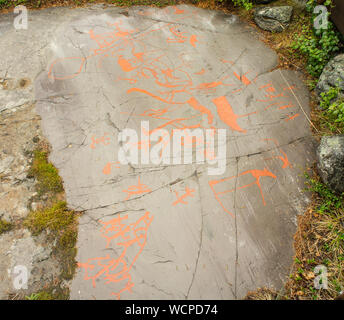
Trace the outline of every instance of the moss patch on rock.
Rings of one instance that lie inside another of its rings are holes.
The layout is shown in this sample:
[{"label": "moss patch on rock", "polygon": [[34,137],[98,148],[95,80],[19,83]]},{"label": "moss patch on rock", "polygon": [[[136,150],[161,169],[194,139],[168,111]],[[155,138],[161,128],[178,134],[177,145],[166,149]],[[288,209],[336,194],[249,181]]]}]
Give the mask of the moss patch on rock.
[{"label": "moss patch on rock", "polygon": [[44,231],[48,233],[48,239],[55,243],[54,252],[61,262],[61,270],[62,268],[61,278],[67,280],[71,280],[75,272],[76,264],[75,259],[76,253],[77,227],[78,213],[72,210],[69,210],[65,201],[56,201],[53,205],[46,208],[30,212],[23,225],[28,228],[34,236]]},{"label": "moss patch on rock", "polygon": [[44,230],[48,229],[59,234],[64,232],[69,226],[75,222],[75,216],[73,211],[68,211],[65,201],[58,201],[52,206],[48,208],[43,209],[30,212],[24,223],[24,224],[35,236]]},{"label": "moss patch on rock", "polygon": [[5,220],[1,219],[0,220],[0,235],[5,232],[10,231],[13,227],[13,225],[9,222]]},{"label": "moss patch on rock", "polygon": [[64,191],[63,190],[62,180],[58,173],[58,171],[48,160],[48,153],[44,151],[40,150],[35,150],[33,156],[33,162],[31,168],[29,172],[29,176],[36,178],[38,182],[37,188],[38,194],[43,194],[48,192],[52,192],[56,193]]}]

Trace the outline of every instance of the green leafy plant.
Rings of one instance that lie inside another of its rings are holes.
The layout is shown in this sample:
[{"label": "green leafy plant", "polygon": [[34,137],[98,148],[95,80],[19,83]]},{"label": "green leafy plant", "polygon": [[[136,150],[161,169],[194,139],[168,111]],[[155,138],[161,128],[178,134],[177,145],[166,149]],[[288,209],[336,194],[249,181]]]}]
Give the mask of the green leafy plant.
[{"label": "green leafy plant", "polygon": [[337,131],[342,132],[344,128],[344,98],[340,95],[341,90],[338,86],[330,88],[327,92],[321,93],[320,107],[323,111],[324,118],[328,119],[327,123],[328,127],[333,131]]},{"label": "green leafy plant", "polygon": [[332,117],[333,117],[335,122],[339,123],[344,124],[344,100],[342,99],[338,99],[340,100],[337,100],[330,105],[328,109],[328,114]]},{"label": "green leafy plant", "polygon": [[[310,14],[310,24],[303,27],[302,34],[298,36],[292,45],[292,48],[303,55],[307,61],[307,70],[312,77],[318,78],[320,75],[324,67],[334,54],[340,50],[341,42],[341,35],[336,31],[332,22],[328,21],[327,29],[315,29],[313,25],[315,17],[314,13],[314,9],[317,4],[316,0],[310,0],[307,4],[307,8]],[[332,0],[326,0],[323,4],[329,8],[333,6]]]},{"label": "green leafy plant", "polygon": [[314,77],[319,77],[323,69],[334,53],[340,50],[339,49],[340,41],[338,32],[335,31],[333,25],[330,21],[328,24],[328,29],[324,30],[315,30],[308,27],[304,27],[301,35],[295,41],[292,46],[293,49],[298,51],[306,57],[307,63],[307,71]]},{"label": "green leafy plant", "polygon": [[306,180],[307,190],[317,194],[321,200],[317,209],[318,213],[323,214],[329,214],[332,212],[343,208],[343,198],[337,195],[332,191],[323,183],[320,180],[313,177],[311,178],[307,173],[305,174]]},{"label": "green leafy plant", "polygon": [[[317,7],[318,3],[318,0],[308,0],[307,4],[306,5],[306,9],[309,11],[313,11],[316,5]],[[333,0],[325,0],[323,4],[324,6],[331,7],[333,6]]]},{"label": "green leafy plant", "polygon": [[231,1],[235,4],[234,5],[243,7],[244,8],[247,10],[248,10],[252,9],[252,5],[253,6],[251,2],[249,1],[251,0],[233,0]]},{"label": "green leafy plant", "polygon": [[253,9],[252,8],[253,5],[250,0],[216,0],[220,3],[225,3],[232,2],[235,6],[242,7],[247,10]]}]

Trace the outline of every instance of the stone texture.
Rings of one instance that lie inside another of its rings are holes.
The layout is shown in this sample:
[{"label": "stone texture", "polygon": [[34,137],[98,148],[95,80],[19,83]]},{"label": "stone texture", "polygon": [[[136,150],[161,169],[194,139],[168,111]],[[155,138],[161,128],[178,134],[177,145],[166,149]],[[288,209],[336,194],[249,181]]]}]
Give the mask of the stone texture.
[{"label": "stone texture", "polygon": [[0,112],[7,110],[12,110],[14,111],[19,108],[23,106],[28,105],[33,103],[33,93],[32,91],[33,87],[30,83],[30,80],[26,79],[15,79],[1,78],[0,76],[0,102],[1,100]]},{"label": "stone texture", "polygon": [[325,67],[320,77],[316,87],[316,91],[319,96],[321,92],[326,92],[332,87],[339,86],[342,92],[342,95],[344,95],[344,54],[339,54],[331,60],[328,63]]},{"label": "stone texture", "polygon": [[317,150],[317,164],[320,175],[324,183],[326,183],[330,188],[339,193],[344,192],[344,135],[339,136],[326,136],[322,137],[321,142]]},{"label": "stone texture", "polygon": [[35,195],[35,180],[27,178],[31,162],[31,154],[37,144],[33,142],[33,139],[41,134],[38,126],[39,122],[39,118],[35,112],[33,105],[24,107],[17,111],[11,110],[1,112],[0,125],[4,129],[4,133],[0,138],[0,175],[1,179],[0,190],[0,217],[9,221],[13,221],[24,218],[28,214],[31,200]]},{"label": "stone texture", "polygon": [[[52,248],[47,244],[39,243],[42,241],[35,241],[28,230],[23,229],[21,230],[15,230],[5,233],[0,236],[0,294],[0,299],[8,299],[10,294],[14,296],[20,294],[22,298],[24,294],[41,291],[43,287],[52,283],[56,277],[60,274],[60,270],[56,260],[51,256]],[[18,273],[14,273],[15,267],[20,266],[26,267],[28,279],[27,289],[23,288],[19,291],[14,285],[14,281]]]},{"label": "stone texture", "polygon": [[[244,297],[248,291],[265,286],[279,288],[287,277],[294,253],[292,245],[297,216],[302,213],[309,199],[301,192],[304,188],[302,173],[315,159],[313,141],[307,120],[295,99],[294,93],[308,114],[308,92],[296,72],[276,69],[278,56],[260,41],[255,31],[234,16],[187,6],[172,7],[161,9],[145,7],[124,8],[97,5],[87,8],[56,8],[30,12],[29,30],[13,30],[13,15],[2,15],[0,22],[0,76],[2,80],[1,128],[6,128],[1,136],[1,183],[0,207],[5,217],[15,219],[26,216],[28,207],[37,207],[34,197],[34,182],[24,177],[28,167],[27,151],[33,150],[39,130],[39,120],[31,103],[37,100],[36,109],[42,117],[43,131],[53,146],[51,158],[63,177],[69,207],[84,211],[79,224],[78,255],[79,268],[71,288],[71,298],[76,299],[231,299]],[[182,126],[214,127],[227,130],[226,172],[219,176],[208,176],[208,164],[156,165],[130,164],[117,167],[116,163],[119,147],[117,140],[119,131],[125,128],[139,129],[141,120],[148,120],[152,129],[163,125],[170,133],[174,126],[165,123],[173,119]],[[35,289],[58,274],[58,267],[43,239],[33,239],[26,230],[8,232],[0,236],[1,297],[6,297],[6,292],[14,293],[7,269],[18,263],[28,264],[31,269],[31,286]],[[218,112],[213,100],[223,96],[230,105],[222,110],[233,112],[227,117]],[[97,276],[100,266],[112,264],[114,268]],[[143,185],[150,189],[146,193],[129,195]],[[186,103],[191,97],[207,109]],[[153,96],[132,89],[136,87],[154,92]],[[190,196],[175,203],[187,190],[193,190]],[[21,79],[29,79],[27,86],[20,86]],[[123,252],[123,243],[128,244],[129,248]],[[116,234],[114,230],[128,231]]]},{"label": "stone texture", "polygon": [[[34,179],[27,178],[32,158],[32,153],[41,137],[39,118],[35,111],[35,107],[31,106],[22,106],[18,110],[8,109],[0,113],[0,124],[1,128],[0,145],[0,218],[17,225],[16,229],[0,235],[0,299],[8,299],[11,294],[11,297],[23,298],[33,292],[39,292],[47,285],[53,283],[60,273],[59,263],[51,254],[52,249],[44,236],[33,237],[28,230],[18,227],[20,223],[34,207],[31,203],[36,196]],[[13,284],[16,275],[14,271],[16,266],[23,266],[27,268],[28,274],[28,280],[27,289],[17,290]]]},{"label": "stone texture", "polygon": [[[66,22],[59,25],[44,52],[47,63],[35,82],[37,112],[41,115],[44,133],[52,145],[51,159],[58,169],[63,179],[69,207],[85,212],[80,218],[77,257],[79,268],[71,288],[71,299],[234,299],[244,297],[248,291],[262,286],[280,287],[288,275],[293,253],[292,245],[297,215],[302,213],[308,199],[301,191],[304,187],[301,173],[314,159],[314,147],[308,122],[294,95],[294,93],[308,114],[308,92],[296,72],[276,69],[277,55],[261,42],[256,31],[233,16],[183,5],[164,9],[137,7],[127,9],[107,7],[105,11],[97,8],[72,10],[73,18],[66,12]],[[156,165],[152,164],[118,164],[118,133],[126,127],[139,133],[141,121],[149,121],[150,130],[163,126],[170,134],[175,127],[190,128],[194,127],[227,129],[226,170],[217,176],[208,175],[209,163]],[[140,227],[141,241],[136,230]]]},{"label": "stone texture", "polygon": [[[14,30],[13,25],[13,14],[1,14],[0,21],[0,158],[0,218],[14,223],[16,228],[0,235],[0,299],[12,299],[24,298],[34,292],[38,292],[55,282],[60,273],[60,265],[51,253],[52,249],[44,234],[38,237],[32,236],[29,231],[22,227],[21,222],[29,213],[33,199],[37,198],[34,179],[28,178],[28,173],[32,159],[32,152],[43,139],[40,127],[40,118],[36,113],[33,81],[44,68],[45,58],[42,54],[45,46],[51,40],[53,32],[60,20],[59,14],[52,19],[47,9],[42,16],[38,14],[34,16],[29,13],[29,30]],[[13,268],[21,264],[28,269],[28,290],[18,290],[12,285],[16,275]],[[37,200],[35,207],[43,203]]]},{"label": "stone texture", "polygon": [[254,20],[261,29],[273,32],[281,32],[288,26],[292,16],[293,8],[292,6],[278,6],[274,7],[270,7],[256,8],[254,12]]}]

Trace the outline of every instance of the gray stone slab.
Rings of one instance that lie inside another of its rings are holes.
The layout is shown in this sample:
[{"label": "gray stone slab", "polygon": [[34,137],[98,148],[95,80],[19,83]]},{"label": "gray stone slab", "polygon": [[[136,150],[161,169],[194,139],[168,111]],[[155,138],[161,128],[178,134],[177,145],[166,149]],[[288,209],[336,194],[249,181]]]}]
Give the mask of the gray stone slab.
[{"label": "gray stone slab", "polygon": [[[69,207],[85,211],[80,220],[77,259],[80,265],[71,288],[71,299],[235,299],[260,286],[272,286],[278,289],[286,278],[293,254],[292,244],[297,215],[302,213],[308,199],[303,192],[303,171],[314,160],[314,148],[308,121],[309,107],[308,92],[297,72],[277,69],[277,55],[262,43],[255,31],[234,16],[184,5],[162,9],[143,7],[126,9],[113,7],[74,10],[56,28],[44,51],[45,69],[36,77],[35,86],[37,111],[41,115],[44,133],[52,144],[51,160],[58,168],[63,179]],[[209,163],[173,164],[158,165],[141,163],[125,165],[118,163],[118,134],[127,127],[140,132],[141,121],[148,121],[151,130],[161,127],[171,132],[176,128],[226,129],[226,169],[219,175],[209,175]]]}]

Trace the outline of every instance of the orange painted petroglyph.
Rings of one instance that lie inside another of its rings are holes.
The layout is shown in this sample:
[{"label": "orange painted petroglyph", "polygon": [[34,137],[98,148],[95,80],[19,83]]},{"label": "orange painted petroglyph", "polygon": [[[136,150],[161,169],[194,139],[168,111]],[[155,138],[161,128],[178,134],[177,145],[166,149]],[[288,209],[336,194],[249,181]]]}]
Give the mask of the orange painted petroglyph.
[{"label": "orange painted petroglyph", "polygon": [[291,103],[285,104],[285,103],[281,101],[276,101],[278,102],[274,102],[268,105],[264,108],[264,112],[265,111],[271,108],[272,107],[276,107],[275,111],[276,110],[282,110],[290,108],[296,108],[294,107],[296,106]]},{"label": "orange painted petroglyph", "polygon": [[212,124],[213,122],[213,116],[210,110],[202,105],[193,97],[186,102],[191,106],[191,107],[203,114],[207,115],[208,120],[208,124]]},{"label": "orange painted petroglyph", "polygon": [[[283,92],[278,93],[276,89],[271,82],[260,87],[259,88],[260,90],[264,90],[266,94],[265,93],[265,97],[268,99],[257,99],[257,101],[264,102],[266,102],[274,100],[277,98],[280,98],[285,97],[285,93]],[[289,86],[291,87],[286,87],[282,88],[282,91],[290,91],[295,90],[295,87],[293,86]]]},{"label": "orange painted petroglyph", "polygon": [[265,102],[273,100],[276,98],[284,97],[284,93],[276,93],[276,88],[270,83],[268,84],[263,86],[258,89],[264,89],[265,93],[266,91],[265,97],[268,99],[257,99],[257,101]]},{"label": "orange painted petroglyph", "polygon": [[118,63],[124,72],[129,72],[136,69],[136,67],[132,66],[129,60],[125,59],[121,54],[118,58]]},{"label": "orange painted petroglyph", "polygon": [[239,115],[235,114],[232,108],[232,107],[227,100],[227,98],[223,96],[217,98],[215,98],[211,101],[216,105],[218,114],[221,120],[229,126],[233,131],[237,131],[242,133],[246,133],[247,131],[241,128],[237,122],[238,118],[246,117],[252,114],[255,114],[256,112],[249,113],[244,115]]},{"label": "orange painted petroglyph", "polygon": [[213,91],[211,92],[215,92],[217,87],[222,86],[233,86],[233,84],[227,84],[222,81],[228,78],[228,76],[227,76],[222,79],[217,81],[209,82],[205,82],[198,85],[194,88],[190,88],[190,90],[202,90],[208,92]]},{"label": "orange painted petroglyph", "polygon": [[289,121],[294,119],[298,117],[299,116],[301,115],[298,113],[294,115],[289,115],[287,119],[285,119],[285,121]]},{"label": "orange painted petroglyph", "polygon": [[162,117],[164,115],[168,112],[169,108],[167,107],[165,108],[161,108],[155,109],[151,108],[147,110],[146,110],[142,113],[138,115],[140,116],[146,117],[145,116],[151,117],[157,119],[167,119]]},{"label": "orange painted petroglyph", "polygon": [[224,63],[228,63],[234,65],[234,62],[229,60],[223,59],[219,60]]},{"label": "orange painted petroglyph", "polygon": [[107,175],[111,174],[112,169],[113,165],[115,168],[120,168],[120,167],[116,165],[120,163],[117,161],[115,162],[109,162],[104,166],[103,171],[102,169],[103,174]]},{"label": "orange painted petroglyph", "polygon": [[140,177],[138,177],[138,184],[136,185],[129,186],[127,190],[124,190],[122,191],[128,193],[127,197],[123,200],[125,201],[131,198],[132,196],[146,193],[151,192],[151,189],[146,185],[141,183],[140,181]]},{"label": "orange painted petroglyph", "polygon": [[[175,14],[173,23],[159,23],[146,30],[141,30],[124,27],[123,21],[119,19],[113,24],[108,24],[114,28],[107,33],[97,34],[93,30],[89,30],[89,37],[98,45],[85,57],[74,57],[58,59],[51,64],[48,74],[50,78],[61,80],[72,79],[81,73],[88,59],[96,58],[99,68],[104,67],[106,59],[112,59],[116,74],[114,81],[122,81],[126,83],[126,94],[148,97],[146,108],[134,116],[154,119],[154,123],[159,122],[145,134],[148,136],[156,130],[165,128],[171,130],[171,139],[174,129],[214,128],[215,117],[215,107],[219,118],[232,130],[243,134],[248,131],[240,125],[239,119],[263,112],[275,106],[274,110],[283,110],[294,107],[292,103],[276,101],[281,98],[286,97],[288,91],[295,90],[294,86],[287,87],[278,92],[272,83],[265,84],[258,89],[264,90],[264,98],[256,101],[269,103],[264,109],[241,115],[236,114],[226,97],[221,93],[211,100],[213,104],[203,102],[209,93],[215,93],[226,87],[235,86],[233,93],[238,92],[255,83],[257,78],[248,75],[249,72],[242,73],[231,70],[224,76],[204,78],[208,71],[194,63],[193,57],[200,42],[200,36],[183,31],[183,26],[177,27],[178,21],[183,21],[193,13],[174,7],[165,10]],[[267,168],[263,170],[250,170],[242,172],[236,176],[218,180],[210,180],[209,184],[216,199],[226,212],[234,216],[221,201],[223,196],[234,191],[234,188],[217,193],[215,188],[219,187],[223,182],[244,176],[252,177],[253,183],[237,187],[238,190],[256,185],[259,189],[264,206],[266,204],[261,185],[261,178],[265,177],[276,178]],[[133,196],[143,194],[151,191],[147,185],[141,183],[138,177],[138,184],[122,191],[128,194],[125,200],[129,200]],[[98,267],[103,267],[103,273],[108,274],[108,268],[117,262],[109,257],[93,258]],[[157,33],[164,34],[163,49],[149,46],[149,38]],[[176,191],[177,200],[173,203],[173,207],[179,203],[186,204],[185,198],[193,196],[194,189],[185,188],[185,194],[180,196]],[[282,161],[282,168],[291,167],[287,155],[279,148],[280,155],[273,157]],[[164,50],[168,51],[168,46],[178,46],[180,53],[172,60]],[[120,278],[128,281],[123,290],[129,290],[133,286],[130,275],[124,271]],[[137,147],[148,151],[151,142],[147,139],[138,142]],[[106,145],[109,138],[96,139],[92,137],[92,150],[99,143]],[[103,169],[103,174],[109,175],[115,163],[109,161]],[[215,154],[210,152],[207,145],[204,151],[207,159],[215,159]],[[236,63],[222,58],[221,62],[231,69]],[[202,143],[187,136],[181,143],[184,144],[192,139],[192,145]],[[74,68],[63,68],[62,63],[77,62]],[[205,96],[201,104],[196,98],[197,94]],[[287,121],[295,119],[299,114],[288,116]],[[152,14],[148,10],[138,14],[148,16]],[[123,265],[125,271],[127,267],[122,260],[117,263]],[[121,291],[115,293],[120,297]],[[187,113],[191,109],[193,114]]]},{"label": "orange painted petroglyph", "polygon": [[202,71],[196,72],[193,74],[199,75],[203,75],[205,73],[205,69],[203,68],[200,70]]},{"label": "orange painted petroglyph", "polygon": [[186,11],[181,9],[180,9],[175,6],[171,7],[175,10],[174,13],[177,14],[182,14]]},{"label": "orange painted petroglyph", "polygon": [[[72,79],[81,73],[86,61],[87,60],[83,57],[68,57],[64,58],[61,58],[54,61],[50,66],[48,73],[48,77],[52,79],[59,80],[65,80]],[[57,64],[57,67],[60,63],[62,65],[69,60],[80,60],[80,64],[73,73],[64,75],[65,76],[60,76],[52,75],[56,72],[54,72],[54,68]]]},{"label": "orange painted petroglyph", "polygon": [[[286,91],[292,91],[296,89],[295,86],[284,87],[280,92],[277,92],[276,88],[271,84],[273,83],[269,83],[259,87],[260,90],[264,90],[266,93],[265,97],[268,99],[258,99],[255,101],[262,102],[271,102],[270,104],[265,107],[263,111],[265,111],[275,106],[274,110],[284,110],[297,107],[292,103],[290,102],[286,102],[284,101],[286,100],[282,98],[287,98]],[[288,116],[285,120],[285,121],[289,121],[294,119],[300,115],[298,112],[297,114],[293,115],[288,115]]]},{"label": "orange painted petroglyph", "polygon": [[[246,73],[241,76],[239,75],[235,72],[233,72],[234,76],[241,82],[246,86],[250,85],[251,83],[252,85],[252,81],[249,80],[246,76],[246,74],[250,73],[248,72]],[[253,81],[255,81],[254,79]]]},{"label": "orange painted petroglyph", "polygon": [[[234,217],[234,214],[228,210],[226,208],[221,200],[219,196],[222,195],[233,192],[236,190],[238,190],[256,185],[258,186],[262,199],[264,205],[266,205],[264,195],[262,190],[261,183],[260,179],[263,177],[270,177],[276,179],[277,177],[267,169],[265,167],[264,170],[248,170],[241,173],[239,175],[226,178],[218,180],[211,180],[208,182],[210,187],[213,192],[216,199],[220,204],[224,211],[228,213],[232,216]],[[227,181],[231,179],[237,178],[249,174],[255,179],[252,183],[232,189],[227,190],[220,192],[216,192],[215,190],[215,186],[220,183]]]},{"label": "orange painted petroglyph", "polygon": [[179,196],[179,194],[176,190],[175,192],[177,199],[178,200],[174,201],[172,205],[175,206],[179,203],[185,204],[189,204],[184,199],[188,197],[194,197],[194,194],[192,194],[196,191],[193,189],[188,188],[190,187],[185,187],[185,193],[183,195]]},{"label": "orange painted petroglyph", "polygon": [[[200,114],[196,116],[207,115],[209,126],[213,123],[214,117],[211,110],[197,102],[191,91],[200,90],[206,92],[214,92],[217,88],[225,86],[233,86],[233,84],[223,82],[230,76],[196,84],[190,74],[203,75],[207,71],[203,68],[198,72],[188,72],[185,68],[192,68],[192,63],[187,61],[185,52],[179,55],[180,63],[171,68],[168,64],[168,60],[164,60],[167,54],[155,49],[150,51],[143,40],[150,34],[168,28],[173,37],[167,37],[168,42],[186,43],[188,38],[192,48],[199,41],[196,35],[188,35],[180,30],[173,23],[167,23],[156,28],[141,33],[134,38],[133,33],[140,31],[136,29],[126,29],[122,27],[123,23],[119,20],[109,26],[114,26],[114,30],[103,34],[97,34],[91,29],[89,33],[90,38],[96,42],[99,47],[92,50],[90,55],[86,59],[103,56],[115,58],[120,69],[129,76],[118,76],[116,81],[125,81],[130,85],[136,85],[127,89],[127,93],[141,93],[169,106],[173,105],[187,107],[191,107]],[[236,115],[231,106],[222,96],[213,100],[216,105],[219,116],[231,129],[243,133],[247,132],[238,123],[239,118],[248,116],[257,112],[250,113],[243,115]],[[196,118],[177,118],[165,117],[166,122],[158,128],[162,128],[170,125],[176,128],[190,128],[203,127],[201,122],[192,125],[186,123]],[[150,116],[156,118],[166,116],[168,108],[161,108],[156,112],[150,108],[143,116]],[[233,76],[246,86],[250,85],[255,79],[251,80],[246,76],[248,72],[240,76],[233,71]],[[147,88],[141,87],[140,83],[149,79],[155,80],[156,88],[151,87]],[[223,63],[234,63],[231,61],[222,59]],[[128,48],[129,52],[123,51]]]},{"label": "orange painted petroglyph", "polygon": [[183,43],[189,38],[183,35],[184,34],[187,32],[182,32],[177,29],[178,28],[173,26],[169,28],[170,32],[175,36],[172,38],[167,38],[167,42],[174,43]]},{"label": "orange painted petroglyph", "polygon": [[291,108],[296,107],[292,104],[285,104],[287,105],[280,106],[279,109],[281,110],[289,108]]},{"label": "orange painted petroglyph", "polygon": [[105,136],[109,135],[107,134],[109,133],[105,133],[104,136],[103,136],[99,138],[98,139],[93,136],[91,138],[92,142],[90,146],[91,149],[95,149],[96,148],[96,144],[104,144],[102,145],[106,146],[110,144],[110,138]]},{"label": "orange painted petroglyph", "polygon": [[280,159],[282,162],[282,168],[284,169],[289,167],[291,168],[292,166],[285,152],[280,148],[278,148],[278,144],[276,140],[274,139],[263,139],[266,141],[272,141],[276,146],[281,154],[282,155],[276,156],[275,156],[272,158],[264,159],[267,160],[276,159]]},{"label": "orange painted petroglyph", "polygon": [[117,80],[121,81],[122,80],[127,81],[131,84],[135,84],[137,81],[137,79],[126,78],[118,77]]},{"label": "orange painted petroglyph", "polygon": [[[119,299],[124,291],[130,292],[134,285],[130,272],[133,266],[146,245],[148,228],[152,222],[153,218],[148,211],[135,222],[130,224],[126,223],[128,219],[128,215],[122,216],[119,215],[115,218],[106,222],[100,221],[103,226],[101,230],[102,235],[106,240],[106,248],[110,247],[111,243],[113,243],[112,247],[118,247],[121,251],[117,258],[111,258],[109,254],[103,257],[90,258],[84,263],[78,263],[78,267],[84,269],[84,279],[92,281],[93,287],[96,287],[96,280],[103,280],[107,284],[117,285],[121,288],[111,293]],[[130,253],[130,258],[126,255]]]},{"label": "orange painted petroglyph", "polygon": [[190,38],[190,44],[194,47],[196,47],[196,43],[198,42],[197,37],[196,35],[191,35]]}]

